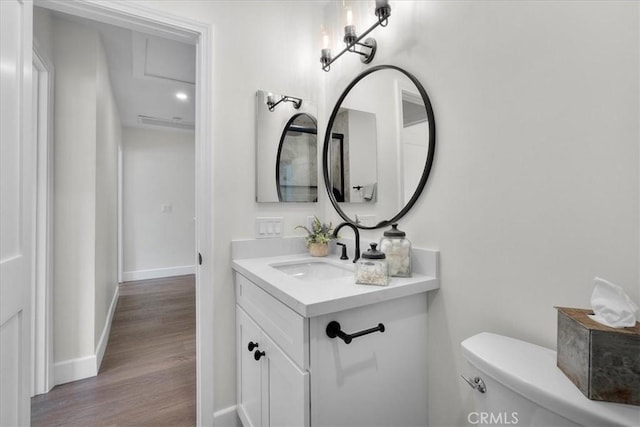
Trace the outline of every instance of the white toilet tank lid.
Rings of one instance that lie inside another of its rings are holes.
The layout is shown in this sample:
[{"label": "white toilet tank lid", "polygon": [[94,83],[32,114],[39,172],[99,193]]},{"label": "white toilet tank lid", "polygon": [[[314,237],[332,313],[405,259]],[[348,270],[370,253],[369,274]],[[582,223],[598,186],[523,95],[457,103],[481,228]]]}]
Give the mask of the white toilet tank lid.
[{"label": "white toilet tank lid", "polygon": [[464,340],[461,344],[464,356],[471,364],[492,378],[537,404],[551,411],[582,425],[603,425],[640,426],[640,407],[615,403],[590,400],[572,383],[556,365],[556,352],[540,346],[519,340],[487,332],[483,332]]}]

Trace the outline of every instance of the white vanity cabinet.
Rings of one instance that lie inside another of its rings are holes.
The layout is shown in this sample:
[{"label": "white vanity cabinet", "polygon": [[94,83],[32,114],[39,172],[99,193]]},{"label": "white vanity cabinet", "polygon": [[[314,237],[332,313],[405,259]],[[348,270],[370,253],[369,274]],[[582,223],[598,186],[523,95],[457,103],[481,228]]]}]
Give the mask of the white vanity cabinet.
[{"label": "white vanity cabinet", "polygon": [[[237,406],[239,416],[244,426],[296,427],[311,426],[427,426],[426,342],[426,323],[427,301],[426,292],[416,293],[333,312],[305,317],[295,311],[236,271],[237,353]],[[349,345],[340,337],[330,338],[327,334],[327,326],[332,321],[339,322],[343,332],[350,334],[384,325],[384,333],[378,330],[352,339]],[[261,356],[256,360],[256,351]]]}]

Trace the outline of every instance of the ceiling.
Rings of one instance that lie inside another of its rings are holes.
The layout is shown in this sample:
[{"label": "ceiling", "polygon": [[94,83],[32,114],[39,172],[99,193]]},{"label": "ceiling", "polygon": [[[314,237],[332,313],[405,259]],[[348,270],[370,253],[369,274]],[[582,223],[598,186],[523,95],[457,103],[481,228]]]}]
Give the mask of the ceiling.
[{"label": "ceiling", "polygon": [[[87,19],[52,11],[53,15],[62,19],[81,23],[95,29],[99,32],[106,52],[112,88],[123,126],[136,127],[169,128],[187,130],[193,130],[195,119],[195,93],[196,47],[191,45]],[[186,94],[187,100],[180,100],[175,95],[180,92]]]}]

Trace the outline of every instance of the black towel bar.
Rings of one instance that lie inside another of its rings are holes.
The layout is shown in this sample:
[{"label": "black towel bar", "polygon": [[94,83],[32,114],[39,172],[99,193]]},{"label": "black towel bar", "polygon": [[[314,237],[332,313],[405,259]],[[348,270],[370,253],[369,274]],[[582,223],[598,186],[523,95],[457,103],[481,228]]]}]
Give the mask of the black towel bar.
[{"label": "black towel bar", "polygon": [[351,341],[355,338],[375,332],[385,332],[385,326],[380,322],[376,327],[357,332],[352,334],[348,334],[341,330],[341,326],[339,322],[335,321],[331,321],[327,326],[326,331],[327,336],[331,338],[339,337],[347,344],[351,343]]}]

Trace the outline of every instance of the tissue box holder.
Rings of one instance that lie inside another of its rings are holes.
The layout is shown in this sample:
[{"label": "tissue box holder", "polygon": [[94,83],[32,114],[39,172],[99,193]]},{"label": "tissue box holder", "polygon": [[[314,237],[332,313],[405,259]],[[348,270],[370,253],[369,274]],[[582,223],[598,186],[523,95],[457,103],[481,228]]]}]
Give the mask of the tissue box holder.
[{"label": "tissue box holder", "polygon": [[619,328],[611,328],[594,321],[587,314],[593,314],[592,310],[560,307],[556,307],[558,311],[557,366],[580,390],[589,399],[636,405],[640,405],[640,322],[633,327]]}]

